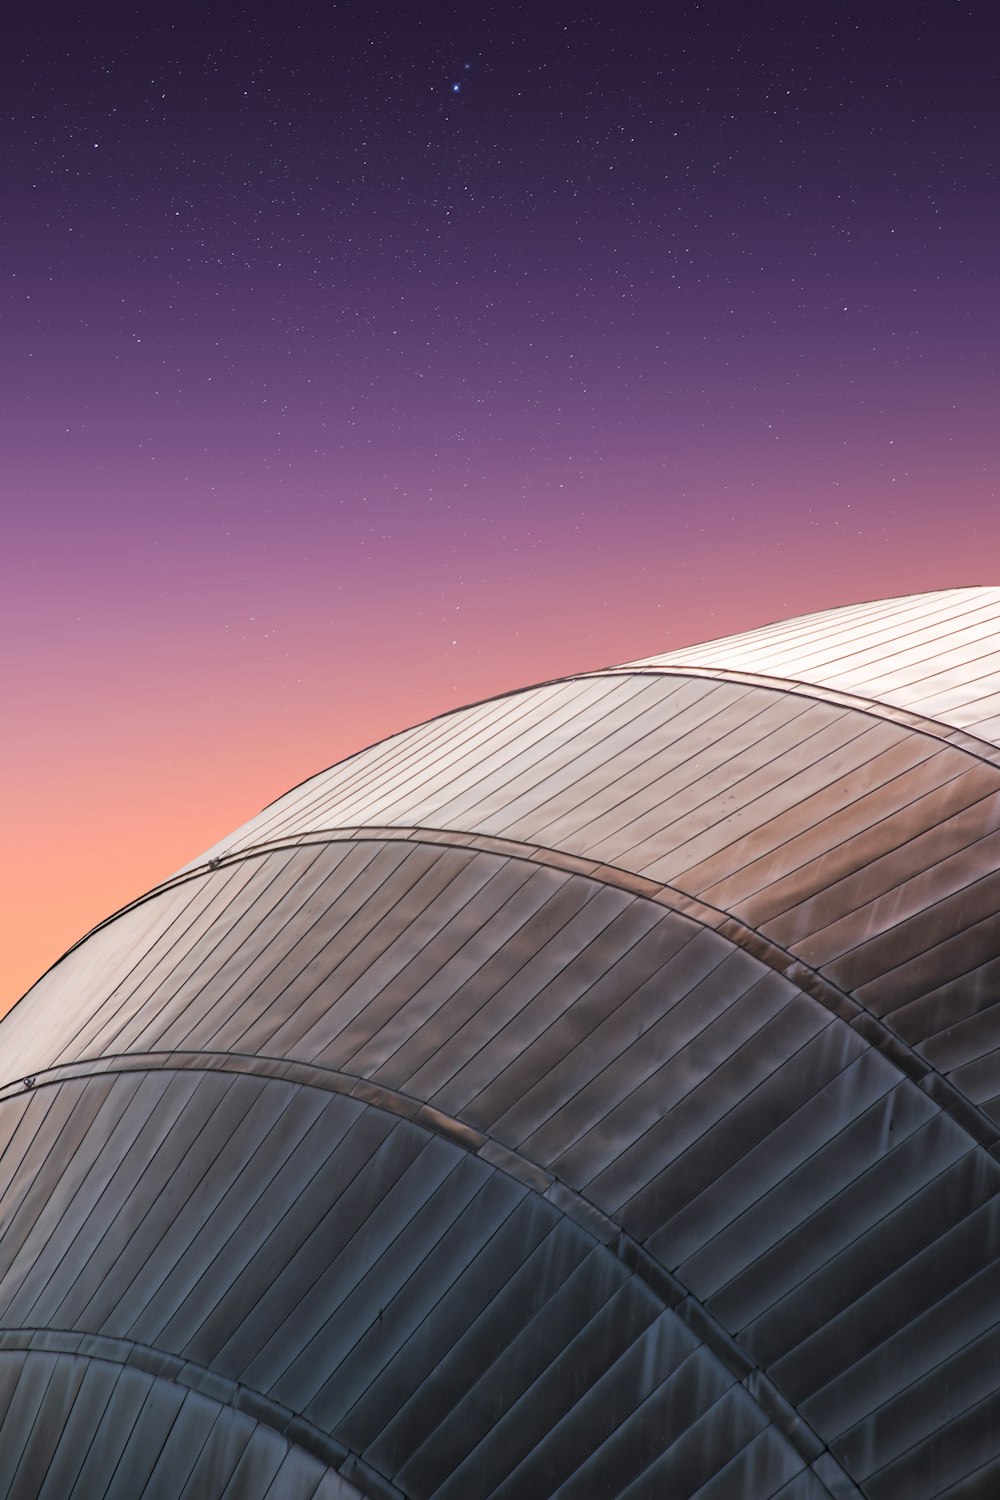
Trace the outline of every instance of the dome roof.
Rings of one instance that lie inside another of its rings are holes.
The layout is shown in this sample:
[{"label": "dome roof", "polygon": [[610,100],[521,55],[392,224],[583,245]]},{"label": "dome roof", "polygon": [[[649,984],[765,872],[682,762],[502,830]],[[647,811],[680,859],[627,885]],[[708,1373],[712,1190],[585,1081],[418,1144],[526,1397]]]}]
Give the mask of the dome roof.
[{"label": "dome roof", "polygon": [[199,861],[100,926],[52,969],[1,1024],[0,1459],[12,1475],[60,1471],[106,1494],[424,1497],[656,1497],[915,1500],[992,1494],[1000,1477],[1000,1003],[1000,766],[996,763],[1000,589],[969,589],[853,607],[508,694],[395,735],[294,788]]}]

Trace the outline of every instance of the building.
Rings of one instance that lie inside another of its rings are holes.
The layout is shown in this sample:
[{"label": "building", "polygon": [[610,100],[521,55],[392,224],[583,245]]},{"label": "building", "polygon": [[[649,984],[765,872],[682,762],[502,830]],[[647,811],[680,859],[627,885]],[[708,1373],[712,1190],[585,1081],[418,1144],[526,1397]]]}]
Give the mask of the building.
[{"label": "building", "polygon": [[0,1025],[0,1492],[10,1496],[424,1500],[684,1500],[936,1500],[996,1496],[1000,1476],[1000,589],[970,588],[852,606],[671,654],[510,693],[389,738],[296,787],[195,864],[99,926],[49,971]]}]

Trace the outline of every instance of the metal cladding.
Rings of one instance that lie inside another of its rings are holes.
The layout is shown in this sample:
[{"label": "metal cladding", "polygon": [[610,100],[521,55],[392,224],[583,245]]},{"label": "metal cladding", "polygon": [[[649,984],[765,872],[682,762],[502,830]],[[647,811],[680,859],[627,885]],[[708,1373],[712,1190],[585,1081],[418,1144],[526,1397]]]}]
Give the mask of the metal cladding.
[{"label": "metal cladding", "polygon": [[1000,590],[975,588],[891,600],[815,615],[686,651],[545,684],[446,715],[367,749],[294,789],[194,865],[104,923],[59,962],[0,1025],[0,1493],[21,1496],[495,1500],[736,1500],[994,1498],[1000,1481]]}]

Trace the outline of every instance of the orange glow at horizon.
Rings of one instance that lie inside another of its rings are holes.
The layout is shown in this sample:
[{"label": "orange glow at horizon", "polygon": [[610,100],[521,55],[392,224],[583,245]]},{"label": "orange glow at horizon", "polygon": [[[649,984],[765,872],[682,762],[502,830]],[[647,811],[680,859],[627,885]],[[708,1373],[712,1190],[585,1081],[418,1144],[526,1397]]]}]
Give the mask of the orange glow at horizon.
[{"label": "orange glow at horizon", "polygon": [[[547,592],[518,589],[516,609],[500,589],[467,590],[462,608],[419,611],[420,591],[399,586],[392,630],[383,616],[366,635],[363,603],[352,599],[358,631],[327,636],[310,631],[309,613],[286,597],[275,636],[264,639],[247,622],[237,645],[217,628],[213,652],[198,639],[211,636],[210,623],[193,610],[186,631],[179,631],[173,605],[159,618],[137,611],[131,631],[112,611],[50,657],[49,691],[34,692],[26,664],[19,685],[20,706],[6,744],[8,860],[3,871],[2,905],[7,924],[0,1010],[5,1010],[88,929],[157,884],[296,783],[374,741],[456,706],[556,676],[597,667],[864,597],[942,585],[931,569],[908,568],[894,589],[860,577],[849,591],[832,576],[819,588],[809,578],[783,579],[777,559],[770,577],[744,578],[738,557],[729,555],[727,588],[676,582],[671,597],[655,598],[647,576],[642,589],[629,589],[626,569],[607,568],[601,595],[584,612],[573,600],[581,578],[551,579]],[[99,676],[84,668],[86,659],[103,663]]]}]

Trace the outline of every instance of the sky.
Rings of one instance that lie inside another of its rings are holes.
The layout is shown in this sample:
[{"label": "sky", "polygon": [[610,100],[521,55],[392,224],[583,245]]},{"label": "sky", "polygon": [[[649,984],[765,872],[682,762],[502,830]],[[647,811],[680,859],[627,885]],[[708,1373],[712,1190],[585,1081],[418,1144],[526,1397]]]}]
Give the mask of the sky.
[{"label": "sky", "polygon": [[294,783],[375,739],[443,710],[518,686],[869,597],[1000,580],[997,437],[1000,232],[997,18],[991,5],[602,5],[391,6],[363,3],[177,7],[22,8],[7,18],[0,70],[0,658],[3,860],[0,1012],[93,923],[158,882]]}]

